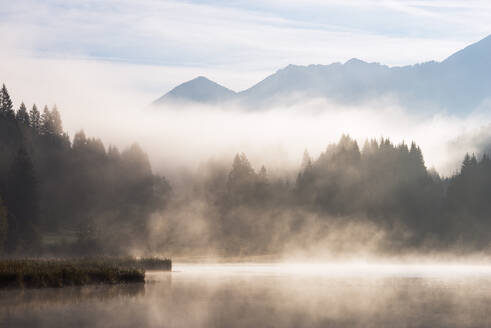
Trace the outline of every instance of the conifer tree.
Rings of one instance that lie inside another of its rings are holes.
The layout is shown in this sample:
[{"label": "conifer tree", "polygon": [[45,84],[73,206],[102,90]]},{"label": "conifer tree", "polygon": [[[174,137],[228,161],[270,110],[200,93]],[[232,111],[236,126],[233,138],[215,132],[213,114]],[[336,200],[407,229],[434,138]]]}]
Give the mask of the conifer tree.
[{"label": "conifer tree", "polygon": [[0,105],[0,115],[4,117],[12,119],[15,118],[15,113],[13,109],[13,106],[12,101],[5,85],[4,83],[0,92],[1,95],[0,100],[1,100]]},{"label": "conifer tree", "polygon": [[19,109],[16,114],[16,117],[17,121],[18,121],[26,126],[30,126],[30,118],[26,107],[24,103],[22,102]]},{"label": "conifer tree", "polygon": [[85,134],[83,130],[81,130],[75,134],[73,141],[73,149],[75,150],[79,150],[85,148],[87,145],[87,139]]},{"label": "conifer tree", "polygon": [[55,135],[59,136],[63,134],[63,131],[61,117],[56,105],[55,104],[50,113],[50,118],[52,131]]},{"label": "conifer tree", "polygon": [[109,145],[107,152],[107,155],[109,159],[115,160],[119,160],[121,159],[121,155],[118,148],[115,146]]},{"label": "conifer tree", "polygon": [[473,153],[471,157],[470,162],[472,167],[476,167],[477,165],[477,160],[475,154]]},{"label": "conifer tree", "polygon": [[232,200],[232,202],[240,202],[247,201],[254,198],[254,190],[255,182],[257,177],[249,161],[244,153],[236,155],[234,159],[231,172],[229,174],[227,182],[227,189],[229,193],[229,196]]},{"label": "conifer tree", "polygon": [[312,159],[307,149],[305,149],[302,160],[301,169],[302,170],[310,169],[312,166]]},{"label": "conifer tree", "polygon": [[409,155],[412,161],[412,165],[416,165],[413,167],[420,171],[420,173],[424,173],[426,172],[426,168],[424,163],[424,159],[420,147],[418,146],[413,142],[412,143],[409,151]]},{"label": "conifer tree", "polygon": [[54,134],[53,133],[53,126],[51,117],[51,113],[48,108],[46,104],[43,110],[43,114],[41,116],[41,123],[40,130],[41,134],[46,135]]},{"label": "conifer tree", "polygon": [[269,190],[270,192],[270,186],[267,171],[264,165],[263,165],[259,171],[257,175],[257,181],[255,191],[256,197],[258,201],[264,203],[268,201],[270,195]]},{"label": "conifer tree", "polygon": [[259,171],[258,175],[258,179],[262,181],[267,182],[268,178],[267,173],[267,171],[264,165],[263,165]]},{"label": "conifer tree", "polygon": [[461,170],[461,174],[465,173],[466,172],[472,167],[472,162],[471,157],[467,152],[462,163]]},{"label": "conifer tree", "polygon": [[41,116],[39,111],[36,106],[35,103],[29,113],[29,116],[31,127],[38,131],[40,131],[41,125]]}]

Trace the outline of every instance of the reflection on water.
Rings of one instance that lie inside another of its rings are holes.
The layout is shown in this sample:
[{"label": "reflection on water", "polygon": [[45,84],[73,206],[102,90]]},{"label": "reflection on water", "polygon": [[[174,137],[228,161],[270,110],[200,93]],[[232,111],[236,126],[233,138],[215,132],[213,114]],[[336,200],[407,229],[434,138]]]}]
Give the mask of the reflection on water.
[{"label": "reflection on water", "polygon": [[147,283],[122,286],[92,286],[77,288],[25,290],[0,290],[0,327],[485,327],[490,325],[491,301],[491,268],[482,266],[445,266],[299,265],[180,265],[176,264],[172,273],[155,272],[147,274]]}]

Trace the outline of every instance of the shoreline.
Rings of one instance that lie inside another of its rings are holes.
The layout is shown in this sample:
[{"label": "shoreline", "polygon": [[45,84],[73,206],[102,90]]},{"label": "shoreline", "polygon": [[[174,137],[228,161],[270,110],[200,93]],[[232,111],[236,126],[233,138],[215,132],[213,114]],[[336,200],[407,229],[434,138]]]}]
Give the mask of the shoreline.
[{"label": "shoreline", "polygon": [[0,259],[0,289],[11,288],[59,288],[69,286],[80,286],[98,284],[108,284],[112,285],[116,284],[145,283],[145,274],[146,270],[172,271],[172,261],[169,259],[153,258],[83,258],[61,259]]}]

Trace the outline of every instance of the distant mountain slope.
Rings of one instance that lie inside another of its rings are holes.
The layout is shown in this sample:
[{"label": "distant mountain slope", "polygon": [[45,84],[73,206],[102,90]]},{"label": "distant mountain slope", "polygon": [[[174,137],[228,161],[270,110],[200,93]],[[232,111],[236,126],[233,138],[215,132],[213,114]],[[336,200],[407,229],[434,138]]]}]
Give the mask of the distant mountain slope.
[{"label": "distant mountain slope", "polygon": [[229,100],[235,96],[235,92],[220,85],[202,76],[181,84],[170,91],[166,94],[155,101],[154,104],[160,104],[168,102],[182,101],[202,103],[216,103]]},{"label": "distant mountain slope", "polygon": [[[491,35],[484,39],[465,48],[450,56],[442,62],[432,62],[400,67],[390,67],[376,63],[369,63],[356,59],[352,59],[343,64],[317,65],[302,66],[290,65],[280,70],[246,90],[236,93],[204,78],[196,79],[181,85],[162,98],[177,96],[184,100],[205,103],[235,100],[251,108],[261,109],[278,102],[304,101],[313,97],[322,97],[343,104],[358,104],[365,101],[389,98],[411,110],[423,112],[433,112],[443,110],[458,114],[469,112],[491,97]],[[207,80],[196,83],[198,79]]]}]

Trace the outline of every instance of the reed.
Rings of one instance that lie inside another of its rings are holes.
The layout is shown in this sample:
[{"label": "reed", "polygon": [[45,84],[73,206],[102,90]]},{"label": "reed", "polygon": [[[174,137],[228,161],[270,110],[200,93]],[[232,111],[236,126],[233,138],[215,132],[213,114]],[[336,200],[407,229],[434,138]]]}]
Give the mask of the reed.
[{"label": "reed", "polygon": [[109,284],[132,283],[141,283],[145,281],[145,270],[171,270],[172,264],[171,259],[151,258],[143,258],[139,259],[131,258],[112,258],[103,257],[99,258],[82,258],[60,259],[0,259],[0,287],[23,287],[30,288],[76,286],[91,284]]}]

